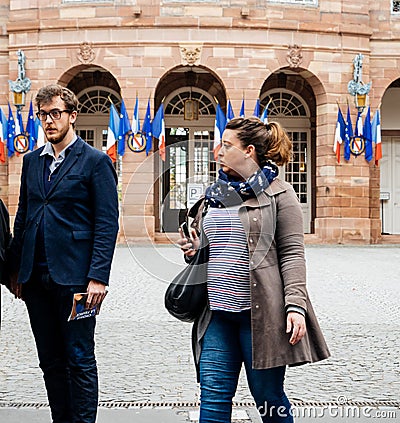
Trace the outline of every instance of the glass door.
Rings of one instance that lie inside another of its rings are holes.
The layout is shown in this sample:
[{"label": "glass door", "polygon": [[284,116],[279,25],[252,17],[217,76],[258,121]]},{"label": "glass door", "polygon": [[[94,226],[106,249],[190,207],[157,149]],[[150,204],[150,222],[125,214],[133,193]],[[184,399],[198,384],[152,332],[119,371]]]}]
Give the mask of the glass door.
[{"label": "glass door", "polygon": [[311,193],[310,184],[311,176],[310,161],[308,156],[309,148],[309,140],[308,131],[287,131],[293,143],[293,159],[290,163],[286,165],[284,172],[286,181],[292,185],[299,199],[303,211],[304,231],[306,233],[310,233],[311,207]]},{"label": "glass door", "polygon": [[76,130],[77,135],[79,136],[90,145],[95,148],[101,151],[106,152],[107,142],[107,129],[102,126],[87,127],[83,126],[79,126],[79,129]]},{"label": "glass door", "polygon": [[166,140],[167,144],[166,155],[166,159],[163,165],[161,221],[161,227],[163,232],[176,232],[179,226],[184,220],[188,210],[200,197],[204,192],[205,188],[215,179],[216,171],[216,164],[213,158],[213,132],[205,129],[193,128],[178,128],[166,128]]},{"label": "glass door", "polygon": [[188,170],[188,154],[189,128],[177,127],[179,128],[166,128],[166,157],[163,163],[162,176],[161,220],[161,232],[177,232],[179,225],[184,219],[183,215],[186,210],[186,197]]},{"label": "glass door", "polygon": [[390,137],[384,136],[382,141],[382,151],[383,155],[380,161],[380,186],[382,233],[385,234],[400,234],[400,137]]}]

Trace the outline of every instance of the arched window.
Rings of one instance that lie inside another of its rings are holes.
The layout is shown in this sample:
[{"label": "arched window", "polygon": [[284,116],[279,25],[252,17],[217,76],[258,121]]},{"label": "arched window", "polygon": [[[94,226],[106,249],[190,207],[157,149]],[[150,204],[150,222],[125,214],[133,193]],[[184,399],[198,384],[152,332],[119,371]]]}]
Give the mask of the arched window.
[{"label": "arched window", "polygon": [[296,95],[292,92],[281,90],[267,93],[261,100],[261,111],[270,102],[268,109],[268,116],[275,117],[309,117],[310,115],[308,108],[301,98]]},{"label": "arched window", "polygon": [[111,100],[119,110],[120,101],[120,97],[116,92],[105,87],[91,87],[81,91],[78,95],[78,102],[79,100],[78,112],[82,114],[109,114]]},{"label": "arched window", "polygon": [[119,94],[115,91],[106,87],[98,86],[93,86],[80,91],[77,96],[79,102],[76,129],[77,134],[83,138],[88,144],[102,151],[106,151],[107,141],[107,132],[111,102],[119,109],[121,100]]},{"label": "arched window", "polygon": [[185,101],[191,99],[199,101],[199,116],[205,116],[212,115],[216,113],[214,105],[208,93],[198,89],[190,91],[186,88],[181,91],[175,92],[174,96],[170,99],[167,99],[166,103],[165,114],[174,115],[184,115],[184,107]]}]

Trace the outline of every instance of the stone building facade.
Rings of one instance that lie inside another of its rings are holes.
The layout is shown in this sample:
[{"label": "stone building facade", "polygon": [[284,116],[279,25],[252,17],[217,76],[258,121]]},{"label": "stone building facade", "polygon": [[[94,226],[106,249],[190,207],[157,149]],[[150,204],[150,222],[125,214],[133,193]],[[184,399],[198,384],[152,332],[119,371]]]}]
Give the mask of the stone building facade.
[{"label": "stone building facade", "polygon": [[[237,116],[244,97],[246,115],[252,115],[257,97],[263,107],[269,102],[270,119],[280,121],[292,136],[295,149],[294,162],[281,171],[282,176],[292,183],[300,199],[304,214],[304,230],[309,240],[319,243],[377,243],[389,241],[400,233],[400,122],[397,117],[400,103],[400,2],[388,0],[361,1],[329,0],[113,0],[0,0],[0,105],[5,112],[8,101],[13,102],[7,82],[17,77],[17,51],[22,49],[26,57],[26,73],[33,83],[28,99],[43,85],[57,82],[72,89],[80,99],[81,109],[77,124],[78,133],[95,147],[105,150],[110,99],[118,105],[123,97],[130,117],[137,97],[139,101],[141,123],[149,98],[152,117],[163,100],[167,138],[167,156],[164,163],[157,153],[148,155],[128,149],[117,165],[121,183],[121,238],[161,240],[177,230],[178,223],[187,207],[216,174],[217,166],[212,157],[214,123],[217,101],[224,110],[229,99]],[[347,85],[353,77],[353,60],[360,52],[363,56],[363,82],[373,82],[368,101],[372,111],[381,108],[383,157],[378,167],[361,155],[337,162],[332,148],[339,103],[344,113],[349,102],[353,123],[357,115],[353,97],[348,94]],[[13,216],[17,206],[22,156],[14,156],[0,166],[1,194]],[[199,108],[197,118],[191,107]],[[153,140],[153,150],[157,150],[157,141]],[[28,106],[22,111],[26,118]]]}]

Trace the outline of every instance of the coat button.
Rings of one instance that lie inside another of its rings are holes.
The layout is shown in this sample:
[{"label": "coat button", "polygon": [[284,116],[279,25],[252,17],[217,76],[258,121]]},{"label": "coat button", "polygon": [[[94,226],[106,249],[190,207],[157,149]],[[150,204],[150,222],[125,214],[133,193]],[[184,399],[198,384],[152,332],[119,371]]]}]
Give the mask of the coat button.
[{"label": "coat button", "polygon": [[255,217],[253,217],[253,221],[256,222],[258,219]]},{"label": "coat button", "polygon": [[259,304],[256,304],[255,307],[257,309],[259,309],[260,305],[259,307]]},{"label": "coat button", "polygon": [[251,243],[253,243],[254,242],[252,238],[250,238],[249,241]]},{"label": "coat button", "polygon": [[253,287],[256,287],[257,285],[257,283],[253,283]]}]

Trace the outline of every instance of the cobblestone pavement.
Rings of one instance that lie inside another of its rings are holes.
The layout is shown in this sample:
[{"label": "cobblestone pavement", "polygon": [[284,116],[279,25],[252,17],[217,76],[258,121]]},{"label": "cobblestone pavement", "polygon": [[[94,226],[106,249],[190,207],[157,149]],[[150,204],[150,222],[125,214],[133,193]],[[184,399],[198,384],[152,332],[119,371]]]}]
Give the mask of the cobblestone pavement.
[{"label": "cobblestone pavement", "polygon": [[[400,343],[398,337],[400,326],[400,247],[320,247],[308,246],[306,252],[307,259],[309,292],[333,356],[321,363],[288,369],[285,388],[291,399],[311,402],[322,401],[400,401]],[[164,310],[163,296],[167,283],[183,264],[179,250],[171,246],[136,247],[118,247],[114,261],[109,293],[98,318],[96,341],[100,378],[100,401],[183,402],[199,400],[190,347],[190,325],[178,322]],[[0,402],[42,403],[47,400],[24,305],[3,289],[2,324],[0,335]],[[251,399],[242,374],[235,401],[250,401]]]}]

